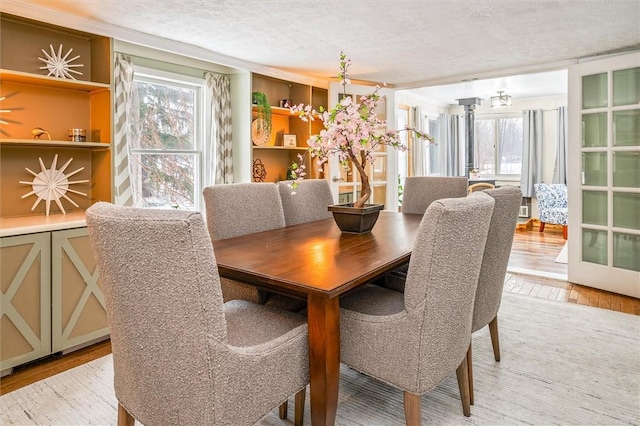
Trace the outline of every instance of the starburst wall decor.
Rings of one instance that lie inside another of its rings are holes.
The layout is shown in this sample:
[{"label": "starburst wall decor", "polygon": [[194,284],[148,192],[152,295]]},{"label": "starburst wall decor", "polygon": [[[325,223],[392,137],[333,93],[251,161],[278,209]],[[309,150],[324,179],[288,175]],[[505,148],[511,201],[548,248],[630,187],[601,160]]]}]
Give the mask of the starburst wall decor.
[{"label": "starburst wall decor", "polygon": [[83,64],[70,64],[81,56],[77,55],[69,60],[68,58],[73,50],[72,48],[62,57],[63,50],[63,46],[61,43],[56,53],[53,46],[50,43],[50,54],[43,49],[42,50],[47,59],[39,57],[37,58],[47,64],[39,68],[50,72],[46,75],[66,79],[71,79],[75,80],[75,77],[71,74],[82,75],[82,72],[72,69],[78,67],[83,67]]},{"label": "starburst wall decor", "polygon": [[37,173],[25,167],[26,170],[34,176],[33,181],[20,181],[21,184],[31,185],[33,190],[22,196],[23,199],[35,194],[37,198],[31,209],[32,212],[43,199],[45,201],[46,211],[48,217],[50,212],[51,201],[54,201],[63,214],[67,214],[62,204],[61,199],[65,199],[76,207],[80,206],[69,198],[65,193],[69,192],[84,196],[88,194],[71,189],[68,185],[89,182],[88,180],[69,181],[68,178],[84,169],[84,166],[66,175],[65,176],[64,172],[74,158],[70,158],[60,169],[56,169],[58,155],[56,154],[49,169],[45,167],[42,158],[38,158],[41,168],[41,172]]},{"label": "starburst wall decor", "polygon": [[[9,109],[0,109],[0,113],[8,113],[12,111]],[[8,123],[7,121],[0,119],[0,124],[2,124],[7,125]],[[4,97],[0,97],[0,101],[3,101],[7,98],[3,96]]]}]

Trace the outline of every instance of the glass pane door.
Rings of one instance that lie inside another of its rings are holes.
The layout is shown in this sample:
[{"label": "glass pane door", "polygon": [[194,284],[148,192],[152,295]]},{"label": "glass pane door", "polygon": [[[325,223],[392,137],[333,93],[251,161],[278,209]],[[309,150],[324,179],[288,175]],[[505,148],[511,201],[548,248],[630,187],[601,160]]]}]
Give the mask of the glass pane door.
[{"label": "glass pane door", "polygon": [[570,156],[569,173],[569,281],[640,298],[640,202],[640,54],[635,53],[574,65],[570,71],[569,99],[570,103],[570,152],[581,154]]}]

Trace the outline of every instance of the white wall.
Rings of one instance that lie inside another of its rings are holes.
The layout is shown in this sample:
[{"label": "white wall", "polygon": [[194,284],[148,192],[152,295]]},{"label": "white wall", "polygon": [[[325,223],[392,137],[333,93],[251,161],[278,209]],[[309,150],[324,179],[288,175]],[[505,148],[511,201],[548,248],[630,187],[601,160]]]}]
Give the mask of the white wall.
[{"label": "white wall", "polygon": [[424,115],[428,115],[430,117],[436,118],[443,113],[447,113],[449,106],[431,101],[422,97],[415,95],[409,91],[403,90],[398,90],[395,94],[395,102],[396,106],[402,105],[415,106],[420,106]]}]

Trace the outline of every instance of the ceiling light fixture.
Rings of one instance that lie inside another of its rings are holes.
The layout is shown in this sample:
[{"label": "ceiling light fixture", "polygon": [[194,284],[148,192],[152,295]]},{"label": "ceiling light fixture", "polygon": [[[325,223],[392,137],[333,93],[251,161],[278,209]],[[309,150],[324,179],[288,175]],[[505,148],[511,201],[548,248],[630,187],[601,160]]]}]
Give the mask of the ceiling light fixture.
[{"label": "ceiling light fixture", "polygon": [[498,96],[495,96],[491,97],[490,101],[490,105],[492,108],[503,107],[510,107],[512,103],[512,100],[510,95],[504,94],[504,91],[498,91]]}]

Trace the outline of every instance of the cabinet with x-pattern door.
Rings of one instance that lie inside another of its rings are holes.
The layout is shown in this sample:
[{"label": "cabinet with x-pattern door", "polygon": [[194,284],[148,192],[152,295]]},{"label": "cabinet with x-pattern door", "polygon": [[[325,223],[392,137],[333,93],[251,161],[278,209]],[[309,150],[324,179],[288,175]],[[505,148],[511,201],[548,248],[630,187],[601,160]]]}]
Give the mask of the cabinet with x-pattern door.
[{"label": "cabinet with x-pattern door", "polygon": [[[0,240],[0,256],[3,273],[0,283],[1,322],[0,369],[3,375],[11,372],[14,367],[59,352],[67,352],[107,338],[109,334],[104,306],[104,297],[100,286],[99,275],[90,245],[86,227],[81,226],[77,228],[4,236]],[[9,232],[5,227],[4,234]]]}]

